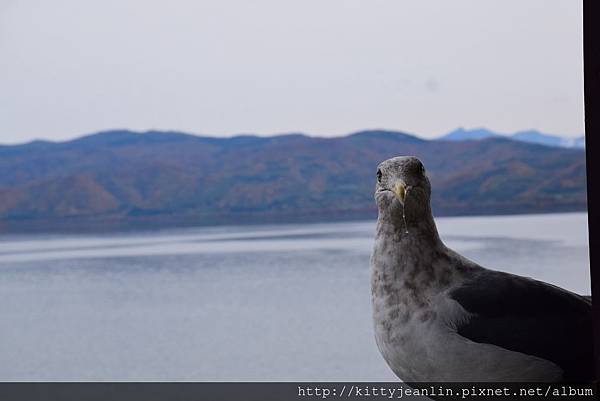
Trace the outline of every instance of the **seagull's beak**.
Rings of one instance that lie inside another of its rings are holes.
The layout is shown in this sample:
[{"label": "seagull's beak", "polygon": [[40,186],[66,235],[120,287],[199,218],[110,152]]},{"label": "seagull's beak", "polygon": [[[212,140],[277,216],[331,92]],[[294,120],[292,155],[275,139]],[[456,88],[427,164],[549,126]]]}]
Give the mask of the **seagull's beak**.
[{"label": "seagull's beak", "polygon": [[401,181],[399,181],[394,185],[393,190],[394,193],[403,204],[405,199],[406,193],[406,188],[405,184]]}]

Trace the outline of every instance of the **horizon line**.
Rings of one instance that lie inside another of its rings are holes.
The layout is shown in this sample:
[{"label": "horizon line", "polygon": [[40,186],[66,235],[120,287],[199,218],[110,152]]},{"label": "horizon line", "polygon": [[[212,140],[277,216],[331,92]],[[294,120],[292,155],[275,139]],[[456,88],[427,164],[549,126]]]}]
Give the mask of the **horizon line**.
[{"label": "horizon line", "polygon": [[535,132],[544,135],[552,136],[567,139],[576,139],[585,138],[585,131],[576,136],[563,136],[559,134],[551,134],[543,132],[533,128],[519,130],[512,133],[504,133],[482,126],[467,128],[460,126],[440,135],[432,138],[426,138],[414,133],[403,131],[398,129],[382,128],[365,128],[343,134],[327,136],[310,134],[305,132],[297,131],[280,132],[268,134],[250,133],[237,133],[229,135],[222,135],[218,136],[171,129],[158,129],[152,128],[144,130],[135,130],[127,128],[113,128],[82,134],[69,139],[55,140],[39,138],[35,138],[25,142],[5,143],[0,143],[1,147],[23,146],[38,142],[52,143],[56,144],[72,142],[88,137],[103,134],[114,132],[126,132],[138,135],[142,135],[150,133],[179,134],[192,136],[200,138],[221,139],[230,139],[242,137],[271,138],[295,135],[299,135],[311,138],[329,139],[346,137],[362,133],[371,132],[384,132],[411,136],[426,141],[439,140],[450,134],[460,130],[467,132],[482,130],[488,131],[498,136],[509,139],[516,134],[526,132]]}]

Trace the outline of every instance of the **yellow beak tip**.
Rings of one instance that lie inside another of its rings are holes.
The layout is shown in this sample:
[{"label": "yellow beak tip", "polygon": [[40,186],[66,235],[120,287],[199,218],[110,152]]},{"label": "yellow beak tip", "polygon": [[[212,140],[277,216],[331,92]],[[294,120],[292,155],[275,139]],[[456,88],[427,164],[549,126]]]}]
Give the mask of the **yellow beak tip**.
[{"label": "yellow beak tip", "polygon": [[399,199],[400,199],[403,203],[405,198],[406,192],[406,190],[403,184],[397,184],[394,189],[394,192]]}]

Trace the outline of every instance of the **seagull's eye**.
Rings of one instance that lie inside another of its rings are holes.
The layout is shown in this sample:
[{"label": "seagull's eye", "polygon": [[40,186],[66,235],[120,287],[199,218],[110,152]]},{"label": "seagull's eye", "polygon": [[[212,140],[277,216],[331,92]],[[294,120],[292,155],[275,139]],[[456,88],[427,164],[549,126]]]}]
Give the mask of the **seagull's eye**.
[{"label": "seagull's eye", "polygon": [[420,165],[419,169],[421,174],[424,175],[425,175],[425,168],[423,164],[420,164]]},{"label": "seagull's eye", "polygon": [[377,171],[377,181],[380,183],[381,182],[382,174],[381,170],[379,168]]}]

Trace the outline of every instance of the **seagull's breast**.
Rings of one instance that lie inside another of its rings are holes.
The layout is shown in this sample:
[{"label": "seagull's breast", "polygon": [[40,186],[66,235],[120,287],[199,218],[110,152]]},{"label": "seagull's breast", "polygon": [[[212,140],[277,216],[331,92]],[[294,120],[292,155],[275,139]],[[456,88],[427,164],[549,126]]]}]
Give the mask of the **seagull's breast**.
[{"label": "seagull's breast", "polygon": [[394,251],[385,244],[376,244],[371,260],[372,278],[372,302],[375,337],[380,352],[394,373],[404,381],[550,381],[560,379],[562,371],[556,364],[544,359],[505,349],[491,344],[476,343],[457,334],[457,327],[472,316],[461,305],[449,296],[450,291],[463,283],[464,279],[461,275],[448,273],[447,258],[436,256],[435,252],[421,252],[416,256],[409,251],[401,252]]},{"label": "seagull's breast", "polygon": [[[509,350],[493,345],[473,342],[457,334],[455,324],[463,319],[468,319],[469,315],[458,303],[442,294],[434,297],[427,308],[409,310],[407,314],[395,314],[397,309],[383,304],[376,305],[380,300],[374,299],[374,318],[376,343],[382,355],[394,373],[404,381],[553,381],[561,379],[562,371],[555,363],[537,357]],[[431,316],[430,320],[423,317]]]}]

